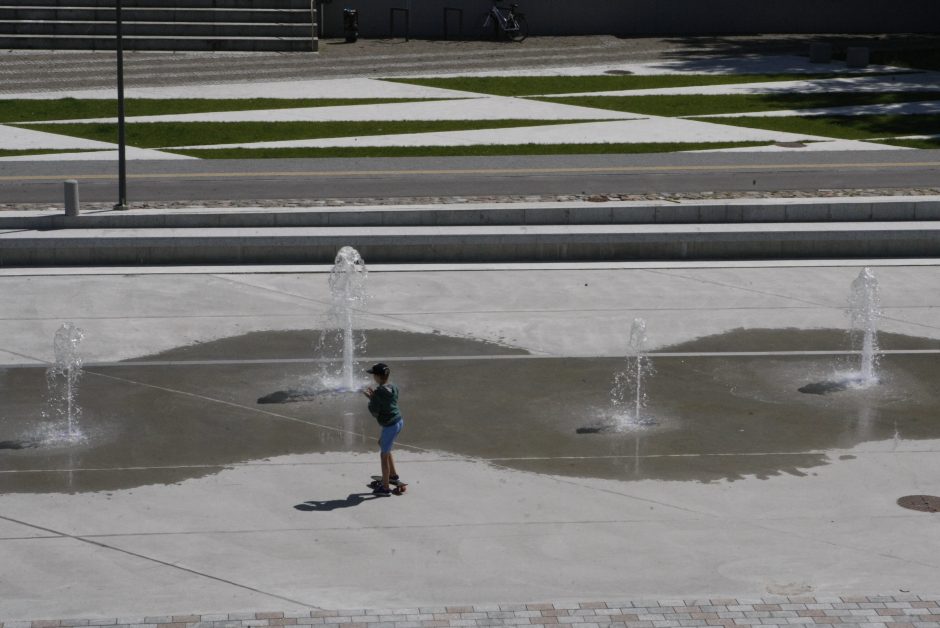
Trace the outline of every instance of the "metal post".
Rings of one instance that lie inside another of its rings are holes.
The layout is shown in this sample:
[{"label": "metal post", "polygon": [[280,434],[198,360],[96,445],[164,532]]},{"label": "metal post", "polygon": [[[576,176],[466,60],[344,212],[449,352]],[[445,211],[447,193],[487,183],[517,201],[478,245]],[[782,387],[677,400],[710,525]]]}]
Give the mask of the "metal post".
[{"label": "metal post", "polygon": [[66,180],[64,183],[64,194],[65,216],[79,216],[79,196],[78,181],[74,180]]},{"label": "metal post", "polygon": [[116,0],[116,34],[117,68],[118,111],[119,151],[119,196],[118,203],[114,206],[114,210],[127,210],[126,153],[125,111],[122,27],[122,0]]}]

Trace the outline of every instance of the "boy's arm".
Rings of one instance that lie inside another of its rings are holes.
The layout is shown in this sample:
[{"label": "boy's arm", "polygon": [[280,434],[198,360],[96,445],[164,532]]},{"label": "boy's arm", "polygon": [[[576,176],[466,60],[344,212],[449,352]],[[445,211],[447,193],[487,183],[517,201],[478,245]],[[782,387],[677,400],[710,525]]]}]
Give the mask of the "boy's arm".
[{"label": "boy's arm", "polygon": [[376,388],[369,397],[368,408],[371,414],[377,419],[383,404],[381,397],[381,388]]}]

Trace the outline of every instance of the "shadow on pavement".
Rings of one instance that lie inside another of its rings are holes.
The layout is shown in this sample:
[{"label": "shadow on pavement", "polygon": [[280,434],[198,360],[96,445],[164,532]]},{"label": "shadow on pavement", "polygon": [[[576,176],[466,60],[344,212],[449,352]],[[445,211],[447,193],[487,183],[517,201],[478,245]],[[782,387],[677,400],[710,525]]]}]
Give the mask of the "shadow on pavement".
[{"label": "shadow on pavement", "polygon": [[365,502],[374,500],[376,497],[370,493],[361,493],[359,494],[349,494],[346,499],[326,500],[311,500],[294,506],[294,508],[301,511],[316,512],[325,512],[358,506]]}]

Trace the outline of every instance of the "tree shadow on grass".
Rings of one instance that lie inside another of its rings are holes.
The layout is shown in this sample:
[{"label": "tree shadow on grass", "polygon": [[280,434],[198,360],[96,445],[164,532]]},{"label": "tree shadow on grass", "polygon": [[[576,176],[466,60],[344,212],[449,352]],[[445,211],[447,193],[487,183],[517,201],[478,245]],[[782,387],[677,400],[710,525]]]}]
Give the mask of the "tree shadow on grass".
[{"label": "tree shadow on grass", "polygon": [[[940,114],[921,114],[917,115],[887,114],[888,115],[822,116],[762,117],[750,117],[746,115],[736,118],[722,118],[720,123],[730,125],[764,129],[783,132],[800,133],[838,138],[863,140],[878,137],[889,137],[911,135],[935,135],[940,133]],[[712,123],[716,120],[706,119]]]},{"label": "tree shadow on grass", "polygon": [[[825,34],[821,35],[804,34],[760,36],[736,35],[696,36],[676,36],[665,38],[674,48],[663,55],[665,59],[687,65],[689,70],[709,64],[721,64],[724,58],[727,72],[740,71],[740,58],[782,55],[807,57],[810,42],[824,42],[832,45],[835,60],[844,60],[846,48],[853,46],[863,46],[871,49],[871,62],[875,64],[897,65],[922,69],[937,69],[940,65],[940,56],[937,52],[940,36],[933,34]],[[795,62],[791,70],[798,71],[802,66]],[[827,64],[819,64],[820,71],[826,71]]]}]

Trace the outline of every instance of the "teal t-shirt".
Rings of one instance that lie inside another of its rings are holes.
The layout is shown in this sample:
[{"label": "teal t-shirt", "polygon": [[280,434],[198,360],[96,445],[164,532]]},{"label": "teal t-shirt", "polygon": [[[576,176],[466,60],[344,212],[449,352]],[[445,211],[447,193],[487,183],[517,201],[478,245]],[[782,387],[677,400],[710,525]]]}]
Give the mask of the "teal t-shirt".
[{"label": "teal t-shirt", "polygon": [[400,410],[398,406],[399,392],[398,387],[392,384],[385,384],[375,388],[374,393],[368,404],[368,408],[370,412],[377,420],[380,425],[384,427],[394,424],[401,416]]}]

